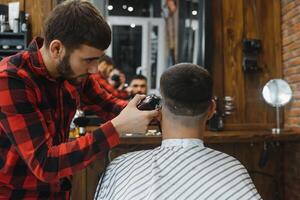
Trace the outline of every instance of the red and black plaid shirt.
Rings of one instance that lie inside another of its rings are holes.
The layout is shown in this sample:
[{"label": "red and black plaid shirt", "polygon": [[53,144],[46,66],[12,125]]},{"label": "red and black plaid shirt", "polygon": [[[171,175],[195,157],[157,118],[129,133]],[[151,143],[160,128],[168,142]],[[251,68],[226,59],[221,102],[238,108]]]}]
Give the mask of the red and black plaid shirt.
[{"label": "red and black plaid shirt", "polygon": [[114,96],[118,98],[126,100],[129,96],[127,91],[123,90],[119,90],[115,89],[112,85],[110,85],[107,81],[102,75],[98,74],[94,74],[92,75],[99,84],[100,86],[101,87]]},{"label": "red and black plaid shirt", "polygon": [[79,89],[64,80],[56,80],[49,75],[43,62],[39,48],[43,42],[42,38],[38,38],[32,42],[27,50],[10,57],[4,58],[0,63],[0,199],[64,199],[68,197],[70,186],[70,175],[84,168],[97,158],[102,157],[106,151],[119,143],[119,136],[110,122],[106,123],[93,132],[89,133],[73,141],[68,141],[69,126],[77,108],[81,101],[87,106],[91,107],[103,119],[109,120],[116,116],[127,103],[117,99],[99,87],[98,83],[90,77]]}]

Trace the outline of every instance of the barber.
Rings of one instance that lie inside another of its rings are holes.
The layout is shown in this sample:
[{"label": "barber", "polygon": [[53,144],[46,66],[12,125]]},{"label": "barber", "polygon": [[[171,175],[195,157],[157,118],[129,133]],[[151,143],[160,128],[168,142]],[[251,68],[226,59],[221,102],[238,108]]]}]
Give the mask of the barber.
[{"label": "barber", "polygon": [[[149,121],[157,115],[157,111],[140,111],[135,107],[144,96],[137,96],[127,105],[126,101],[118,100],[106,92],[89,76],[97,72],[98,60],[103,56],[111,41],[111,30],[98,11],[92,4],[86,1],[69,1],[57,6],[49,15],[44,26],[44,38],[35,38],[26,50],[10,57],[4,58],[0,63],[0,199],[69,199],[71,187],[70,176],[84,168],[96,159],[103,157],[106,151],[119,144],[119,134],[126,132],[145,132]],[[68,141],[69,126],[77,108],[82,104],[92,109],[107,122],[94,131],[72,141]]]}]

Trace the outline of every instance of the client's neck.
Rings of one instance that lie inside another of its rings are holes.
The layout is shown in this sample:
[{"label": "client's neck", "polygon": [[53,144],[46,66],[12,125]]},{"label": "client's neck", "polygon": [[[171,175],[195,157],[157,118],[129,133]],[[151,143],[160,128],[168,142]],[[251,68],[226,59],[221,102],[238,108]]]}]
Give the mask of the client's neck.
[{"label": "client's neck", "polygon": [[161,128],[162,126],[162,135],[163,139],[175,139],[192,138],[196,138],[203,139],[203,135],[205,127],[205,122],[201,121],[195,121],[193,120],[181,122],[180,120],[176,120],[165,117],[162,117]]}]

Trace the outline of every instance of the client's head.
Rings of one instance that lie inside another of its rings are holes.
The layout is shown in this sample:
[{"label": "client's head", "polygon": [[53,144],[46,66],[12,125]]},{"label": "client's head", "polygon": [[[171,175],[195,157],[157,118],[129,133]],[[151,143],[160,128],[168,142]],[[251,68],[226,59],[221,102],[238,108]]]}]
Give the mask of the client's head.
[{"label": "client's head", "polygon": [[213,113],[215,108],[215,104],[212,100],[212,92],[213,82],[211,77],[207,71],[204,68],[194,64],[186,63],[180,63],[169,68],[163,73],[160,79],[160,92],[162,96],[162,123],[165,125],[169,123],[165,121],[171,121],[173,125],[175,121],[177,125],[189,128],[204,126],[206,120],[210,118]]}]

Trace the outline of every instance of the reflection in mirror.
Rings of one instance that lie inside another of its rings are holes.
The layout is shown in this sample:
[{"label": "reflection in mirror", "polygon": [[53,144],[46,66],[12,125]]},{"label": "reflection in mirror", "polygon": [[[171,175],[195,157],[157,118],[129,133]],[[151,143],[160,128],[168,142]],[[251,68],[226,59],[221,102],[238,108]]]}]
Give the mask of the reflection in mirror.
[{"label": "reflection in mirror", "polygon": [[179,25],[178,29],[180,30],[178,33],[178,62],[190,62],[206,67],[210,66],[211,46],[211,29],[210,4],[211,4],[210,0],[183,0],[179,2]]},{"label": "reflection in mirror", "polygon": [[210,0],[134,0],[106,0],[102,1],[96,0],[91,0],[100,8],[105,15],[108,22],[112,29],[112,43],[105,53],[113,58],[117,67],[124,71],[127,77],[126,82],[129,83],[131,78],[137,73],[141,73],[148,78],[148,91],[155,92],[159,87],[159,79],[164,70],[169,66],[179,62],[190,62],[201,65],[207,68],[211,62],[211,47],[212,35],[210,29],[211,14],[210,9]]},{"label": "reflection in mirror", "polygon": [[113,45],[112,46],[112,56],[117,66],[121,68],[126,75],[126,79],[130,80],[136,73],[137,67],[141,66],[142,50],[142,26],[137,25],[133,28],[127,25],[112,25],[112,35],[113,33],[112,41]]},{"label": "reflection in mirror", "polygon": [[285,81],[281,79],[271,79],[264,87],[262,93],[264,100],[269,104],[274,107],[276,107],[276,121],[277,127],[273,129],[272,128],[272,133],[274,133],[279,134],[281,130],[280,129],[279,108],[285,105],[291,100],[292,96],[292,91],[288,83]]},{"label": "reflection in mirror", "polygon": [[161,17],[161,10],[162,2],[159,0],[108,0],[108,7],[107,5],[108,10],[108,14],[111,16],[126,16],[145,17]]},{"label": "reflection in mirror", "polygon": [[165,1],[159,0],[107,0],[107,4],[105,7],[107,11],[107,20],[112,29],[112,43],[106,53],[111,56],[115,62],[115,65],[123,71],[126,75],[126,82],[129,83],[135,74],[141,74],[147,77],[148,86],[148,90],[151,93],[155,92],[159,87],[159,80],[160,76],[167,66],[167,60],[165,32],[165,22],[162,15],[162,11]]}]

